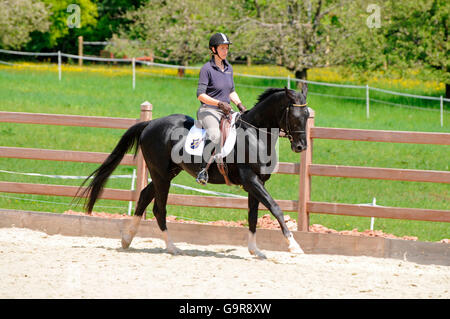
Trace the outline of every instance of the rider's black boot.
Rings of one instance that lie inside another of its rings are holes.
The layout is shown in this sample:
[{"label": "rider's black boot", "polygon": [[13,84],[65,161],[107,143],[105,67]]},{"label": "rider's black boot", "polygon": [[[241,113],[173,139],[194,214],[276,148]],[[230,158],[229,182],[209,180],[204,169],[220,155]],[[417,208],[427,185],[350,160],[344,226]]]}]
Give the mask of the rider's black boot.
[{"label": "rider's black boot", "polygon": [[206,185],[208,181],[209,176],[208,175],[208,169],[213,160],[213,156],[215,152],[216,148],[216,145],[215,145],[211,142],[206,144],[204,148],[202,159],[201,169],[196,179],[197,182],[202,185]]}]

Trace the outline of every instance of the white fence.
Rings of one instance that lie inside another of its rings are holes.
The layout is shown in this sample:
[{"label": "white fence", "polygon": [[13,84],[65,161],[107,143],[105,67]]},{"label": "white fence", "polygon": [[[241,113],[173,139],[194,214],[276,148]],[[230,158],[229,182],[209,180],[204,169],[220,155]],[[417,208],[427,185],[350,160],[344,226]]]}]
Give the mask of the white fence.
[{"label": "white fence", "polygon": [[[450,99],[445,98],[442,96],[438,97],[417,95],[387,90],[368,86],[370,85],[355,85],[341,84],[304,80],[288,77],[267,76],[243,74],[239,73],[234,73],[235,76],[259,79],[279,80],[286,81],[286,87],[291,88],[291,81],[331,87],[345,88],[350,89],[365,90],[365,97],[359,96],[343,96],[313,92],[308,93],[312,95],[318,95],[336,98],[359,100],[365,100],[366,108],[366,118],[370,119],[370,101],[393,106],[402,107],[440,112],[440,126],[443,127],[444,123],[444,113],[450,113],[450,111],[444,110],[444,103],[449,103]],[[90,61],[102,62],[131,63],[132,71],[132,88],[135,89],[136,85],[136,63],[148,66],[152,66],[177,69],[192,70],[199,70],[201,67],[174,65],[143,61],[138,60],[134,58],[127,59],[115,58],[109,58],[82,56],[63,53],[59,51],[55,53],[25,52],[0,49],[0,53],[27,56],[34,56],[57,57],[58,61],[58,76],[60,81],[62,77],[62,57],[74,59],[80,59]],[[426,108],[418,106],[389,102],[373,98],[370,93],[371,91],[398,96],[418,99],[435,101],[439,104],[439,108]],[[16,64],[0,60],[0,64],[11,66],[15,66]],[[250,87],[265,88],[262,86],[249,86]]]}]

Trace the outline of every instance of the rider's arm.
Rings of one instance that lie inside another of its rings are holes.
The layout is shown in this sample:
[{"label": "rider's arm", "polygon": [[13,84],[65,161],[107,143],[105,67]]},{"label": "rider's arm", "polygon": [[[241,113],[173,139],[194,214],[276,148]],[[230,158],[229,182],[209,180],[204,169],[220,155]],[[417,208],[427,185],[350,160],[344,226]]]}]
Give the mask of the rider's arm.
[{"label": "rider's arm", "polygon": [[205,104],[210,105],[218,106],[225,114],[227,114],[232,111],[232,109],[230,105],[228,103],[220,101],[209,96],[205,93],[203,93],[198,96],[198,100]]},{"label": "rider's arm", "polygon": [[239,105],[237,104],[241,103],[241,101],[237,93],[235,92],[237,91],[233,91],[229,96],[231,101],[236,105]]},{"label": "rider's arm", "polygon": [[205,93],[203,93],[199,95],[198,98],[199,101],[205,104],[210,105],[218,106],[218,104],[220,101],[209,96]]},{"label": "rider's arm", "polygon": [[230,93],[230,99],[238,108],[240,112],[242,112],[246,111],[246,108],[243,106],[241,101],[236,91],[232,91],[234,92]]}]

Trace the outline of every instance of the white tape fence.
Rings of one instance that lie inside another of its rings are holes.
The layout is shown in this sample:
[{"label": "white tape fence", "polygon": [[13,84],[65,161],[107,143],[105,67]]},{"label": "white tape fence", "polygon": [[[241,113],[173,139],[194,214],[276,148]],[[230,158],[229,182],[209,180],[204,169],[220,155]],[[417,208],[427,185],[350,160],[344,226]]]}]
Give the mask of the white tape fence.
[{"label": "white tape fence", "polygon": [[[0,170],[0,173],[15,175],[19,175],[33,177],[41,177],[54,179],[83,180],[89,177],[87,176],[63,175],[57,175],[34,173],[29,173],[19,172],[4,170]],[[182,189],[196,192],[216,196],[230,197],[237,198],[248,198],[244,196],[229,193],[219,192],[204,189],[200,189],[180,184],[172,183],[171,182],[171,186]],[[0,197],[2,198],[19,200],[37,202],[41,203],[62,205],[71,206],[71,203],[65,203],[49,201],[34,199],[5,195],[1,194]],[[136,170],[133,170],[133,175],[111,175],[110,178],[113,179],[131,179],[131,190],[135,189]],[[109,206],[95,205],[99,208],[104,208],[125,209],[125,207],[117,206]],[[131,216],[133,206],[133,202],[129,201],[127,209],[127,214]],[[176,216],[177,218],[190,219],[194,219],[192,218],[180,216]],[[199,221],[206,222],[213,221],[211,220],[205,220],[195,219]],[[150,177],[147,181],[151,182]]]},{"label": "white tape fence", "polygon": [[[442,97],[416,95],[371,87],[368,85],[355,85],[331,83],[306,80],[296,79],[289,76],[285,77],[254,75],[234,73],[235,76],[247,78],[275,80],[285,81],[287,87],[291,88],[291,82],[301,82],[316,85],[348,89],[365,90],[365,97],[361,96],[353,96],[329,94],[310,91],[308,94],[342,99],[359,100],[366,102],[366,118],[370,119],[370,110],[371,102],[399,107],[432,111],[440,111],[440,126],[444,127],[444,114],[450,112],[444,108],[444,103],[450,103],[450,99]],[[136,63],[144,66],[186,70],[200,70],[200,67],[175,65],[143,61],[133,58],[124,59],[120,58],[107,58],[75,55],[63,53],[59,51],[55,53],[25,52],[0,49],[0,53],[16,55],[31,56],[57,57],[58,61],[58,75],[60,82],[62,78],[62,58],[78,59],[99,62],[130,63],[132,68],[132,89],[135,90],[136,86],[136,73],[143,73],[136,70]],[[386,94],[416,99],[421,100],[436,101],[436,106],[440,106],[435,108],[399,103],[395,103],[371,97],[371,91]],[[240,84],[236,84],[240,86],[256,88],[265,88],[268,86],[263,86]],[[16,66],[16,64],[5,61],[0,61],[0,64],[10,66]],[[197,79],[185,77],[184,79],[198,80]],[[39,67],[39,65],[30,65],[30,67]],[[166,78],[171,76],[162,76]]]}]

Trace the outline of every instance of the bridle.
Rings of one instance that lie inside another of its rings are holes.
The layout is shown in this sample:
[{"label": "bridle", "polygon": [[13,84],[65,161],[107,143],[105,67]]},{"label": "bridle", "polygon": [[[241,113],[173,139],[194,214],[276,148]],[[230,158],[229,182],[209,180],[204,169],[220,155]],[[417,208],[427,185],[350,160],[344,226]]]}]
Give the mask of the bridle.
[{"label": "bridle", "polygon": [[[293,140],[291,133],[295,133],[306,134],[306,131],[299,131],[295,130],[295,131],[290,130],[288,118],[290,108],[293,107],[306,107],[307,103],[304,104],[291,104],[286,107],[283,113],[283,114],[282,118],[284,115],[286,126],[285,124],[286,129],[284,129],[280,127],[280,131],[284,133],[284,135],[279,135],[280,137],[284,137],[288,138],[291,143]],[[242,117],[240,113],[239,116],[237,120],[236,119],[236,123],[238,119],[241,122],[245,123],[259,131],[261,130],[261,129],[253,125],[242,119]],[[272,135],[274,135],[273,134],[269,132],[265,132]]]},{"label": "bridle", "polygon": [[280,131],[283,131],[285,135],[283,136],[288,138],[291,143],[293,140],[292,132],[293,133],[306,134],[306,131],[302,130],[303,131],[297,131],[299,130],[292,131],[289,126],[289,112],[292,106],[293,107],[306,107],[308,103],[304,103],[306,104],[291,104],[286,107],[283,114],[282,119],[284,116],[285,120],[285,129],[281,128],[280,127]]}]

